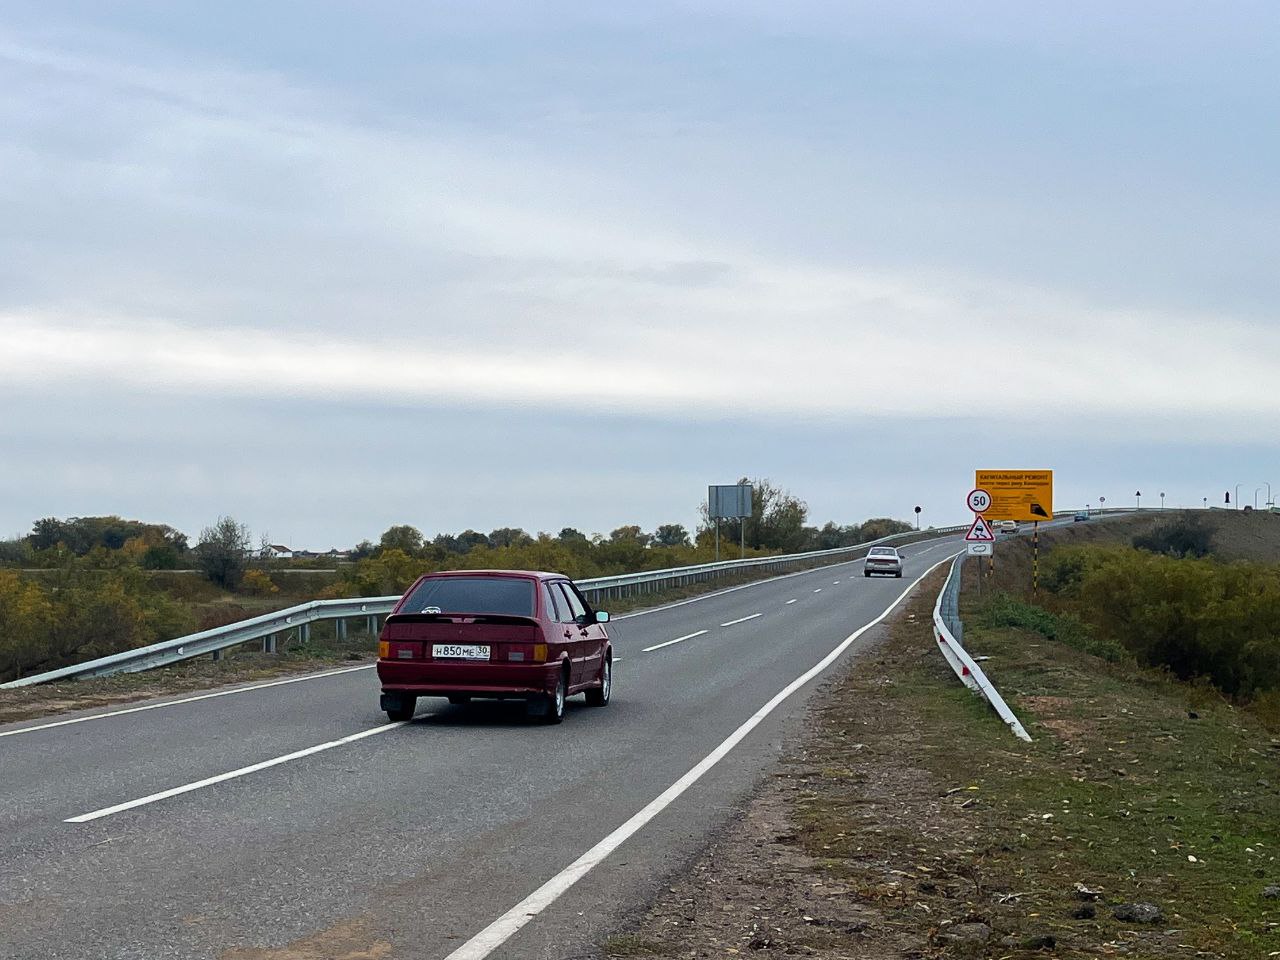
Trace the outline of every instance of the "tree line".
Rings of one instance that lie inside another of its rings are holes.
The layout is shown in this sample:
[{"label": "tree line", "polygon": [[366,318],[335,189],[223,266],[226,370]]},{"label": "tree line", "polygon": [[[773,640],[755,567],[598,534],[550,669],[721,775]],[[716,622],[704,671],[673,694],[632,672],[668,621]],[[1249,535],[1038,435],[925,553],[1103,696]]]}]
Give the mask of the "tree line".
[{"label": "tree line", "polygon": [[[209,582],[234,596],[265,596],[276,591],[265,542],[256,549],[249,528],[232,517],[223,515],[202,530],[193,546],[185,534],[168,525],[105,516],[39,519],[28,535],[0,542],[0,681],[177,636],[196,629],[196,607],[161,587],[149,571],[197,568]],[[485,534],[471,529],[428,537],[408,523],[390,526],[378,540],[359,543],[320,597],[383,596],[402,592],[419,574],[442,569],[534,569],[560,572],[578,579],[710,562],[715,556],[715,528],[705,519],[693,532],[680,523],[661,523],[651,530],[624,524],[604,536],[566,527],[555,534],[502,526]],[[807,504],[766,480],[756,481],[752,517],[722,523],[721,558],[735,557],[740,534],[748,557],[845,546],[912,529],[907,523],[882,517],[851,525],[809,525]],[[38,577],[21,573],[27,566],[45,571]]]}]

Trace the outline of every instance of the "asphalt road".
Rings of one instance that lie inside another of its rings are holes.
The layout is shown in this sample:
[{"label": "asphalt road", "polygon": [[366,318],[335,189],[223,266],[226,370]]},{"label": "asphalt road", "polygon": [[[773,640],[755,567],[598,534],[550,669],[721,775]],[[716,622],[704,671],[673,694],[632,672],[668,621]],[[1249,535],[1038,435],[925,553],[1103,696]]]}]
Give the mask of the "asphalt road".
[{"label": "asphalt road", "polygon": [[[914,579],[961,547],[955,535],[908,546],[905,578],[863,578],[859,561],[758,583],[612,622],[616,665],[613,703],[600,710],[575,699],[562,726],[531,726],[519,704],[476,703],[462,708],[423,699],[413,723],[390,726],[379,711],[374,670],[361,669],[131,713],[117,713],[87,722],[46,727],[47,720],[0,726],[0,956],[14,960],[65,958],[446,958],[557,958],[582,957],[725,823],[797,725],[820,678],[802,684],[707,770],[565,891],[555,886],[541,911],[493,951],[473,938],[664,793],[784,689],[888,608]],[[874,635],[852,641],[837,666],[863,654]],[[113,808],[159,794],[158,798],[114,813]]]}]

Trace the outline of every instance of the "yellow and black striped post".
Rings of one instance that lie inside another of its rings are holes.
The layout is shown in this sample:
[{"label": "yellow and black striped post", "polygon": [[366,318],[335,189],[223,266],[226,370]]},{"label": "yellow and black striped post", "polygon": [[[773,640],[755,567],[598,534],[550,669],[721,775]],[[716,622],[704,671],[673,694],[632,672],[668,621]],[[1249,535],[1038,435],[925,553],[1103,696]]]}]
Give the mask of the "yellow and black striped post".
[{"label": "yellow and black striped post", "polygon": [[1038,520],[1033,522],[1033,596],[1038,597],[1038,549],[1039,545],[1038,532],[1038,527],[1039,523]]}]

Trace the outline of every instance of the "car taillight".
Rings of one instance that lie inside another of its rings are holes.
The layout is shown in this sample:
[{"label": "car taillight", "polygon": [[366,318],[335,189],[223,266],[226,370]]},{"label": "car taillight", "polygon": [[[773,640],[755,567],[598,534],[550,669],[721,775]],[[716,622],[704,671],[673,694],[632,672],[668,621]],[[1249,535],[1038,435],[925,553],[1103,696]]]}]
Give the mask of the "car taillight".
[{"label": "car taillight", "polygon": [[547,644],[543,643],[533,644],[533,662],[542,663],[546,662],[548,649]]},{"label": "car taillight", "polygon": [[380,640],[378,646],[378,654],[379,658],[385,659],[390,657],[390,645],[388,641]]}]

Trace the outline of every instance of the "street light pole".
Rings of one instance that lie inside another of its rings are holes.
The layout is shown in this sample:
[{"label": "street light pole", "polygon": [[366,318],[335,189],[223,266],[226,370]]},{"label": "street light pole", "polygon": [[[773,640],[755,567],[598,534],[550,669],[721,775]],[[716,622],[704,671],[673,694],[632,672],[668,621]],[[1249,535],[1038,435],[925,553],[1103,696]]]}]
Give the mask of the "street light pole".
[{"label": "street light pole", "polygon": [[1243,485],[1239,483],[1235,485],[1235,509],[1239,510],[1239,495],[1240,487]]},{"label": "street light pole", "polygon": [[1260,487],[1255,489],[1254,498],[1254,510],[1256,511],[1258,507],[1258,494],[1261,492],[1262,488]]}]

